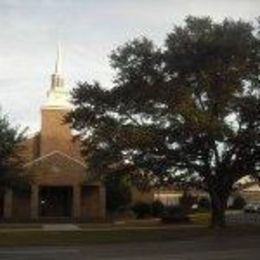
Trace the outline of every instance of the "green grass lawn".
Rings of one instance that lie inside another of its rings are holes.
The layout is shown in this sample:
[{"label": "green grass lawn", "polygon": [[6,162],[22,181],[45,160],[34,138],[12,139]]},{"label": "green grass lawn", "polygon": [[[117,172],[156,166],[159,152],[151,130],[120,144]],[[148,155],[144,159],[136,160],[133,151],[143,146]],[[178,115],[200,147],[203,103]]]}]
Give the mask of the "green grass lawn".
[{"label": "green grass lawn", "polygon": [[37,229],[42,227],[42,224],[36,223],[1,223],[0,226],[0,230],[5,229]]},{"label": "green grass lawn", "polygon": [[210,222],[210,218],[211,218],[210,212],[207,212],[203,213],[195,213],[190,215],[190,217],[192,224],[198,225],[202,225],[209,226]]},{"label": "green grass lawn", "polygon": [[125,229],[120,230],[98,231],[97,230],[89,231],[65,231],[61,232],[53,231],[29,231],[21,232],[23,231],[1,232],[0,235],[0,246],[12,246],[49,245],[78,245],[102,243],[127,242],[135,242],[158,241],[166,241],[180,239],[185,239],[198,236],[203,236],[208,235],[211,231],[205,228],[200,228],[190,227],[192,228],[178,229],[173,230],[171,229],[163,229],[159,230],[155,229],[151,230],[123,230]]},{"label": "green grass lawn", "polygon": [[245,225],[231,226],[223,230],[212,230],[208,228],[210,220],[210,213],[196,213],[190,215],[191,223],[187,225],[163,225],[158,219],[142,220],[134,220],[126,223],[110,224],[104,224],[100,223],[96,224],[77,224],[83,230],[77,231],[47,231],[41,230],[42,225],[41,223],[15,224],[0,224],[0,246],[8,246],[55,245],[59,246],[72,245],[80,245],[104,243],[117,243],[159,241],[168,241],[194,239],[198,237],[209,236],[233,236],[258,235],[260,236],[260,226]]},{"label": "green grass lawn", "polygon": [[[76,225],[83,229],[100,229],[105,228],[103,229],[112,228],[122,228],[122,230],[125,226],[126,228],[131,227],[158,227],[162,226],[161,220],[152,218],[150,219],[136,219],[130,220],[120,221],[113,223],[75,223],[75,226]],[[44,224],[45,223],[0,223],[0,230],[11,229],[41,229]],[[196,213],[190,215],[191,220],[191,224],[197,225],[201,225],[205,224],[206,227],[208,225],[210,216],[209,213]],[[52,223],[48,223],[46,224],[50,224]]]},{"label": "green grass lawn", "polygon": [[[165,226],[161,223],[161,219],[138,219],[136,220],[129,220],[123,221],[113,224],[93,224],[95,225],[88,223],[78,224],[78,226],[84,229],[105,228],[122,227],[120,228],[129,227],[156,227]],[[191,221],[190,225],[200,225],[209,226],[210,222],[210,216],[211,218],[210,212],[201,212],[199,213],[194,213],[189,215]]]},{"label": "green grass lawn", "polygon": [[199,237],[218,237],[221,239],[222,236],[231,236],[233,237],[251,235],[260,235],[260,227],[250,226],[230,227],[224,230],[212,230],[205,227],[194,226],[175,226],[165,229],[134,229],[128,230],[124,229],[120,230],[115,230],[103,231],[99,230],[77,231],[21,231],[15,230],[4,232],[5,231],[0,232],[0,246],[38,246],[42,245],[47,246],[70,246],[92,244],[115,243],[148,242],[152,241],[156,242],[161,241],[167,241],[186,240],[195,239]]}]

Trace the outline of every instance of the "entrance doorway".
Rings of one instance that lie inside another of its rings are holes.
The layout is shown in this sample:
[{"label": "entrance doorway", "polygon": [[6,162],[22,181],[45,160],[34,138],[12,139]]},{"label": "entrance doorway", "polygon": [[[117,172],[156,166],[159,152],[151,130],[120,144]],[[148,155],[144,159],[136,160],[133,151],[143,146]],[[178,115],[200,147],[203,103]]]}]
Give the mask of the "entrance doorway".
[{"label": "entrance doorway", "polygon": [[72,187],[66,186],[41,186],[39,192],[39,208],[40,208],[39,212],[41,217],[69,217],[71,216],[72,208],[72,196],[73,192]]}]

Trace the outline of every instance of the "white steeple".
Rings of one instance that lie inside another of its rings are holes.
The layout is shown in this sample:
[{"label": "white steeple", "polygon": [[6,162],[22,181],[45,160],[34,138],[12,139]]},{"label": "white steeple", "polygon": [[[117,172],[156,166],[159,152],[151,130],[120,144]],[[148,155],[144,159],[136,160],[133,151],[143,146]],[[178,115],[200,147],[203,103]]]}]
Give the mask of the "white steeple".
[{"label": "white steeple", "polygon": [[62,44],[58,43],[57,52],[57,56],[55,66],[55,74],[63,75],[62,74],[62,54],[61,45]]},{"label": "white steeple", "polygon": [[64,88],[64,81],[62,73],[62,60],[61,47],[59,43],[57,50],[57,55],[55,65],[55,70],[53,75],[52,73],[51,80],[51,89],[62,88]]},{"label": "white steeple", "polygon": [[48,92],[47,93],[47,101],[45,105],[45,107],[52,108],[61,108],[59,109],[66,108],[70,108],[70,105],[68,101],[68,92],[65,87],[64,82],[64,80],[62,70],[62,55],[61,46],[62,45],[58,44],[56,61],[55,64],[55,70],[53,74],[51,76],[51,86]]}]

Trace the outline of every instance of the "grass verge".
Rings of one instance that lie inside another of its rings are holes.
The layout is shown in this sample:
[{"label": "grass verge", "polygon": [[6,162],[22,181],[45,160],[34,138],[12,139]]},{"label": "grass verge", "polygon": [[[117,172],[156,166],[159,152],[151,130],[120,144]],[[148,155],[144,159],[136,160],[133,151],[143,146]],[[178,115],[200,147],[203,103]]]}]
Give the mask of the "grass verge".
[{"label": "grass verge", "polygon": [[210,219],[211,217],[209,212],[204,212],[206,213],[195,213],[190,215],[191,222],[196,225],[202,225],[209,226],[210,222]]},{"label": "grass verge", "polygon": [[211,230],[205,227],[195,227],[191,226],[186,228],[179,226],[181,227],[177,227],[166,229],[152,229],[142,230],[138,229],[132,230],[119,230],[99,231],[95,230],[91,231],[31,231],[22,232],[20,231],[4,232],[0,232],[0,246],[42,246],[40,245],[49,246],[76,246],[91,244],[118,243],[145,242],[155,241],[153,242],[163,241],[186,240],[195,239],[199,237],[212,236],[224,237],[230,236],[235,237],[249,235],[260,235],[260,227],[246,226],[238,228],[236,227],[231,227],[224,230]]},{"label": "grass verge", "polygon": [[38,229],[42,228],[42,224],[34,223],[1,223],[0,226],[0,230],[7,229]]},{"label": "grass verge", "polygon": [[80,245],[89,244],[129,242],[159,241],[173,240],[208,233],[208,229],[200,229],[188,228],[190,229],[181,230],[181,232],[167,229],[165,230],[119,230],[99,231],[95,230],[91,231],[44,231],[29,231],[23,232],[19,231],[5,232],[0,233],[0,246],[20,246],[43,245],[64,245]]}]

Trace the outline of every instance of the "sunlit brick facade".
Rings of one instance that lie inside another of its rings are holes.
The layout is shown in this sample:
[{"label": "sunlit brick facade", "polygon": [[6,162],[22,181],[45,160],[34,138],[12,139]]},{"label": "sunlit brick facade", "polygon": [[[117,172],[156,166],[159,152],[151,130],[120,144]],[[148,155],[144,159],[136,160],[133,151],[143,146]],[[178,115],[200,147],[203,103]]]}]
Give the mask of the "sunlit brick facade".
[{"label": "sunlit brick facade", "polygon": [[30,189],[26,191],[17,191],[7,190],[3,196],[2,215],[3,219],[11,219],[20,220],[24,219],[45,220],[55,218],[64,218],[86,220],[92,220],[103,219],[105,216],[105,191],[103,185],[98,182],[90,182],[86,167],[83,158],[81,157],[79,144],[73,140],[70,127],[64,121],[64,116],[71,110],[70,105],[67,100],[67,93],[64,84],[61,68],[61,56],[59,51],[54,73],[51,78],[51,87],[48,93],[48,98],[46,103],[41,107],[41,126],[40,131],[23,143],[22,155],[25,160],[24,169],[29,178],[30,185]]}]

